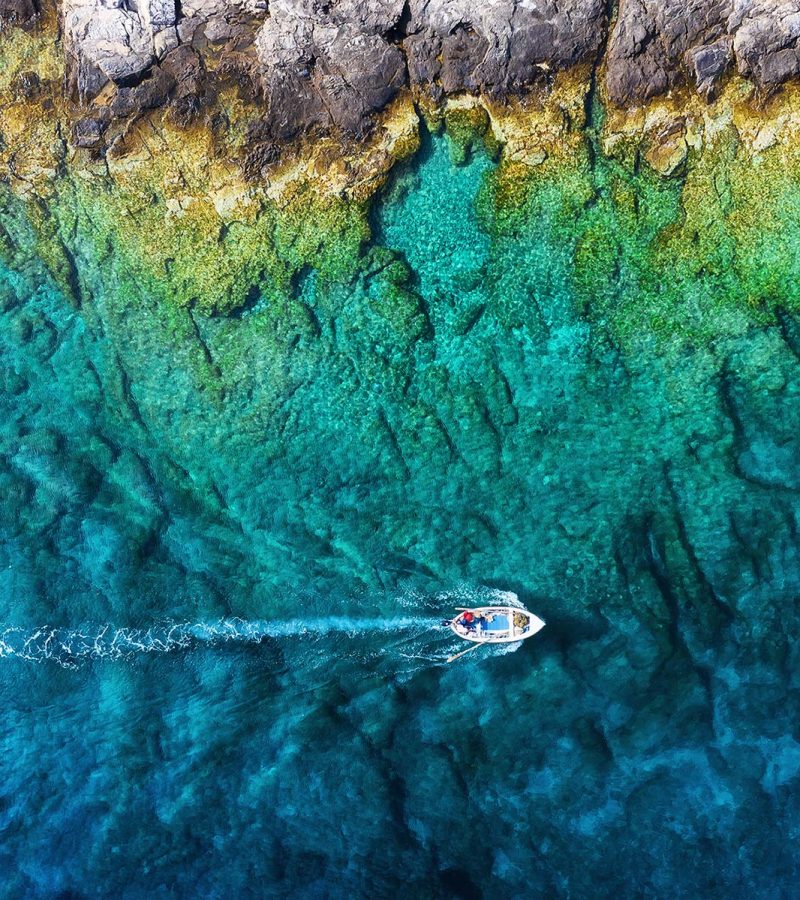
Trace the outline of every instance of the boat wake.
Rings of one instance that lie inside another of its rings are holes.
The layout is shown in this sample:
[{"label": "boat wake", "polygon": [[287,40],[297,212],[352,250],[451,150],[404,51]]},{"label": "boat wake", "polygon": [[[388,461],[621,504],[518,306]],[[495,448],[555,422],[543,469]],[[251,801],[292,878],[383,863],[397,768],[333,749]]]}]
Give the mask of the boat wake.
[{"label": "boat wake", "polygon": [[[479,602],[483,605],[519,605],[516,595],[491,589],[480,591],[464,589],[432,597],[410,594],[396,600],[410,614],[392,617],[324,616],[299,619],[251,620],[235,617],[203,622],[161,622],[147,628],[120,627],[112,624],[84,625],[78,628],[44,627],[30,629],[14,626],[0,628],[0,658],[14,658],[34,662],[50,661],[70,670],[99,660],[124,661],[150,654],[166,654],[200,648],[217,648],[227,644],[257,644],[267,640],[279,642],[282,654],[297,657],[300,650],[317,641],[325,640],[325,653],[317,649],[304,655],[304,664],[329,665],[333,657],[355,658],[372,666],[381,662],[395,672],[411,672],[445,663],[452,654],[465,645],[448,630],[440,628],[443,616],[452,616],[454,606]],[[487,650],[491,655],[513,652],[519,644],[508,644]],[[411,615],[412,610],[424,615]]]},{"label": "boat wake", "polygon": [[118,627],[108,624],[97,627],[86,626],[76,629],[41,627],[31,631],[18,627],[8,627],[0,631],[0,657],[13,657],[36,662],[49,660],[67,668],[74,668],[82,662],[97,660],[127,660],[139,654],[168,653],[200,646],[218,646],[229,642],[259,643],[267,639],[296,638],[318,639],[338,635],[352,637],[381,633],[401,635],[406,639],[432,629],[439,623],[435,619],[418,617],[377,618],[365,619],[350,617],[323,617],[319,618],[276,621],[250,621],[239,618],[230,618],[209,622],[187,623],[164,623],[145,629]]}]

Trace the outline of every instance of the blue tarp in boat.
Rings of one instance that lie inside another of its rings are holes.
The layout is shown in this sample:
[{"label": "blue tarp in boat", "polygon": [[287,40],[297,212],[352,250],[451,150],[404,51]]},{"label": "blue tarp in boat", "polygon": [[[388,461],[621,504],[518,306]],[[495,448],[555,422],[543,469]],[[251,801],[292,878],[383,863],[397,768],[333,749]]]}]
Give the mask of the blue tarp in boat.
[{"label": "blue tarp in boat", "polygon": [[491,631],[508,631],[510,626],[509,620],[507,615],[503,615],[495,614],[492,620],[486,622],[483,626],[482,630]]}]

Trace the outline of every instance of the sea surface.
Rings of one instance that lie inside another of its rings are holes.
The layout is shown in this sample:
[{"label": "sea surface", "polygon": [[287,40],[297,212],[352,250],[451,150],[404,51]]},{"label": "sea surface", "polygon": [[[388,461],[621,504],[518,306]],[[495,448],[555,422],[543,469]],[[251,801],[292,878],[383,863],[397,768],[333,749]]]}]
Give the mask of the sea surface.
[{"label": "sea surface", "polygon": [[[555,186],[534,187],[528,214],[500,221],[492,192],[498,164],[476,143],[462,159],[446,137],[426,135],[421,152],[397,171],[369,212],[372,235],[353,278],[328,282],[307,266],[281,306],[255,302],[232,316],[174,311],[117,279],[112,260],[92,260],[89,243],[74,254],[90,298],[78,308],[67,301],[34,253],[0,271],[0,895],[10,897],[237,898],[793,897],[800,872],[800,610],[800,328],[790,310],[760,321],[729,303],[731,268],[687,276],[680,304],[661,290],[680,263],[662,259],[646,279],[637,253],[677,219],[681,184],[637,175],[645,218],[627,233],[609,211],[619,200],[612,169],[581,173],[597,190],[566,216]],[[460,605],[521,602],[548,623],[531,641],[446,662],[460,644],[441,624]],[[613,261],[587,262],[587,234],[625,244]],[[23,242],[29,225],[15,212],[14,240]]]}]

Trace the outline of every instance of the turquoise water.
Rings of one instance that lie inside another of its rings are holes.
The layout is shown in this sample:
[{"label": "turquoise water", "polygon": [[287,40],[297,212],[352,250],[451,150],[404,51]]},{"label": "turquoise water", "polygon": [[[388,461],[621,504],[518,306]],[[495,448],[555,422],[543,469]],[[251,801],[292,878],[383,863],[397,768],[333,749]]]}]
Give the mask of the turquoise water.
[{"label": "turquoise water", "polygon": [[[3,219],[17,251],[0,284],[0,742],[0,866],[7,896],[275,897],[792,896],[796,879],[798,722],[797,645],[800,371],[792,340],[796,323],[735,329],[702,346],[641,340],[633,353],[576,304],[569,247],[546,214],[493,242],[475,206],[495,165],[476,149],[465,166],[453,166],[445,139],[428,137],[419,158],[397,174],[371,215],[373,239],[353,280],[329,285],[307,270],[284,305],[229,317],[170,312],[88,245],[73,248],[84,300],[77,310],[56,290],[33,254],[27,225],[8,203]],[[461,646],[439,623],[456,606],[508,601],[511,592],[549,624],[530,642],[445,662]]]}]

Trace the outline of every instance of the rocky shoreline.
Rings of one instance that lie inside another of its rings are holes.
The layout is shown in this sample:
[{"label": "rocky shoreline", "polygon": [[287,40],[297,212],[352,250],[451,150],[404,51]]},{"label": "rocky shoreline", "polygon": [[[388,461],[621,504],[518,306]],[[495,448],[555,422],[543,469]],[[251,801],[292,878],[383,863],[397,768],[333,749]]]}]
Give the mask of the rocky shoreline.
[{"label": "rocky shoreline", "polygon": [[[618,4],[597,0],[542,0],[534,5],[515,0],[487,4],[474,0],[211,0],[129,0],[65,0],[55,9],[31,0],[0,0],[0,30],[40,28],[43,21],[57,22],[51,33],[64,62],[64,82],[55,89],[71,110],[71,145],[103,152],[118,134],[109,124],[135,119],[151,110],[168,107],[178,125],[206,119],[215,129],[227,126],[214,101],[229,88],[258,113],[249,126],[250,170],[273,160],[287,140],[306,133],[333,132],[362,138],[370,132],[378,115],[404,90],[434,101],[473,93],[497,102],[551,86],[556,74],[584,65],[586,85],[596,81],[606,101],[619,109],[635,107],[685,86],[711,101],[731,75],[745,78],[766,94],[800,73],[800,2],[793,0],[701,0],[688,4],[672,0],[623,0]],[[16,88],[23,97],[37,86],[22,79]]]},{"label": "rocky shoreline", "polygon": [[[687,222],[710,210],[748,247],[774,219],[775,199],[800,170],[800,79],[794,80],[795,28],[789,4],[696,4],[668,15],[656,3],[548,3],[535,7],[509,0],[492,4],[387,0],[219,3],[214,0],[120,5],[69,1],[60,9],[41,0],[0,0],[0,197],[6,199],[0,229],[17,233],[16,201],[58,286],[80,307],[90,292],[79,276],[88,256],[112,253],[117,264],[133,273],[144,292],[175,306],[222,314],[247,307],[256,294],[280,296],[309,265],[331,279],[351,277],[372,234],[370,206],[398,163],[415,155],[430,132],[447,130],[453,163],[462,164],[480,147],[498,163],[492,181],[497,209],[513,211],[530,191],[547,184],[570,209],[592,208],[607,191],[608,164],[635,189],[673,192]],[[694,253],[695,237],[714,230],[700,223],[677,246],[681,253]],[[1,252],[10,258],[18,241],[0,230]],[[624,206],[628,188],[612,200]],[[588,268],[601,266],[590,252]]]}]

